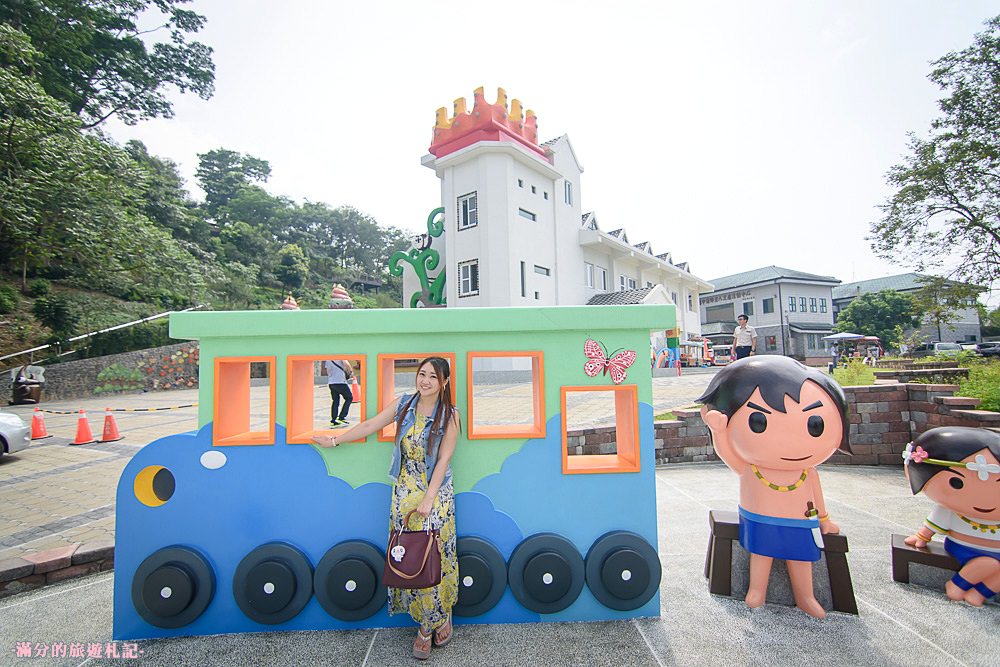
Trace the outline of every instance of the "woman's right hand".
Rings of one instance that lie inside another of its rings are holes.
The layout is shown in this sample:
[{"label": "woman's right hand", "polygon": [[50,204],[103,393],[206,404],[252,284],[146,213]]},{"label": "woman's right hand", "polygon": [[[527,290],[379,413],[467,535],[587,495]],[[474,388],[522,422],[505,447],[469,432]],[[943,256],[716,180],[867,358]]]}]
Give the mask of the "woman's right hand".
[{"label": "woman's right hand", "polygon": [[312,442],[324,448],[331,448],[337,446],[336,438],[332,436],[322,435],[316,435],[311,438]]}]

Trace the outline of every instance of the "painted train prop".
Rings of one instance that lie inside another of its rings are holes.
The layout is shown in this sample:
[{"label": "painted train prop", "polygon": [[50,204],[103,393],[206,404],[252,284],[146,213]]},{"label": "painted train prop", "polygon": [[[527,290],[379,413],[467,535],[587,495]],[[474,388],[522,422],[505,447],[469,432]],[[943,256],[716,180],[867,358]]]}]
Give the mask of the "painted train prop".
[{"label": "painted train prop", "polygon": [[[140,450],[125,468],[117,489],[114,638],[127,639],[276,630],[350,629],[412,625],[407,615],[389,617],[381,578],[388,528],[393,433],[383,431],[362,442],[325,450],[308,442],[311,435],[342,430],[317,430],[313,417],[329,409],[315,398],[315,365],[323,359],[348,359],[359,369],[361,419],[373,414],[406,387],[396,370],[400,360],[439,355],[451,362],[453,392],[464,423],[452,465],[455,480],[460,589],[455,622],[498,623],[607,620],[660,615],[651,377],[644,360],[651,330],[674,328],[674,306],[643,306],[179,313],[171,317],[171,337],[200,340],[199,431],[161,438]],[[567,432],[566,402],[597,399],[613,413],[615,445],[611,453],[577,455]],[[492,419],[489,393],[518,392],[485,383],[490,369],[521,368],[520,407],[514,419]]]}]

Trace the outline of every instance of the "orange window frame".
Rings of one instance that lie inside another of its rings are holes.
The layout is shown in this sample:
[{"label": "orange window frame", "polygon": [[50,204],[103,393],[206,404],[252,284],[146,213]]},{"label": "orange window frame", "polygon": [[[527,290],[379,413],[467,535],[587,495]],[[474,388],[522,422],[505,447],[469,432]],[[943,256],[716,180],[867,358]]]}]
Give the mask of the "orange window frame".
[{"label": "orange window frame", "polygon": [[[544,353],[540,351],[478,351],[467,353],[467,439],[537,438],[545,436],[546,429],[545,418],[544,369]],[[532,423],[525,425],[485,425],[477,426],[474,419],[475,411],[473,371],[474,358],[504,358],[526,357],[532,360]]]},{"label": "orange window frame", "polygon": [[[562,474],[622,473],[640,471],[640,440],[638,410],[638,394],[636,385],[624,385],[620,386],[561,386],[562,456]],[[578,392],[614,392],[617,454],[587,455],[569,456],[567,446],[567,394]]]},{"label": "orange window frame", "polygon": [[[455,353],[421,353],[378,354],[377,359],[378,383],[378,412],[384,410],[391,402],[395,393],[395,361],[399,359],[415,359],[422,360],[426,358],[435,356],[444,358],[449,362],[451,373],[451,384],[453,400],[457,393],[455,383],[457,362]],[[395,442],[395,421],[378,432],[377,441],[382,442]]]},{"label": "orange window frame", "polygon": [[[275,444],[276,402],[276,356],[254,356],[252,357],[218,357],[214,358],[213,419],[213,446],[270,445]],[[269,364],[269,425],[266,431],[250,431],[250,390],[251,386],[250,365],[257,362]]]},{"label": "orange window frame", "polygon": [[[314,421],[314,363],[320,361],[345,359],[352,362],[358,362],[358,371],[356,376],[360,382],[361,397],[358,402],[361,422],[366,421],[366,354],[332,353],[326,354],[294,355],[287,357],[286,442],[290,444],[309,444],[314,435],[325,435],[336,436],[345,432],[351,426],[335,428],[316,429]],[[353,442],[364,442],[363,437]]]}]

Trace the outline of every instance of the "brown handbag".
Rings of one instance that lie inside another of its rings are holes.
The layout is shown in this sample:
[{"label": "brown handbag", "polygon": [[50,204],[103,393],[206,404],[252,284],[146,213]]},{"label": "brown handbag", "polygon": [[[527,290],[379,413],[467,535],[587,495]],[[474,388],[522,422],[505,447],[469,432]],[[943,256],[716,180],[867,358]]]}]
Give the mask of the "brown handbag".
[{"label": "brown handbag", "polygon": [[439,529],[430,529],[415,531],[407,530],[410,519],[417,510],[411,510],[404,519],[402,530],[391,530],[389,539],[383,576],[383,584],[393,588],[416,589],[429,588],[438,585],[441,580],[441,554],[439,544]]}]

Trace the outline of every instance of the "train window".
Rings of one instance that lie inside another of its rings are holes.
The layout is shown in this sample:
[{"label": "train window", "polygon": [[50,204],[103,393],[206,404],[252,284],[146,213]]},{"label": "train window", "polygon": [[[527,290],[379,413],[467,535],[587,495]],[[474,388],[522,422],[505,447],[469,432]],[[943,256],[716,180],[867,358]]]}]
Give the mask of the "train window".
[{"label": "train window", "polygon": [[[454,353],[432,353],[378,354],[378,411],[393,403],[401,395],[415,392],[416,372],[419,362],[428,357],[435,356],[447,359],[451,368],[453,401],[457,393],[455,382],[456,357]],[[395,424],[393,423],[378,432],[378,440],[384,442],[393,442],[395,438]]]},{"label": "train window", "polygon": [[638,472],[640,468],[637,387],[632,385],[606,387],[595,386],[561,387],[562,431],[562,457],[564,474],[631,472]]},{"label": "train window", "polygon": [[[328,435],[338,435],[366,419],[366,364],[364,355],[337,353],[327,353],[320,355],[297,355],[288,357],[287,442],[291,444],[309,443],[312,436],[319,434]],[[340,420],[345,402],[343,396],[350,392],[351,402],[344,421]],[[335,394],[338,411],[333,413],[333,403]],[[331,378],[337,381],[332,391],[329,382]]]},{"label": "train window", "polygon": [[469,352],[467,366],[468,418],[467,427],[468,439],[545,437],[545,425],[543,352]]},{"label": "train window", "polygon": [[276,390],[275,377],[276,357],[217,357],[214,361],[213,446],[237,445],[270,445],[275,443],[275,410]]}]

